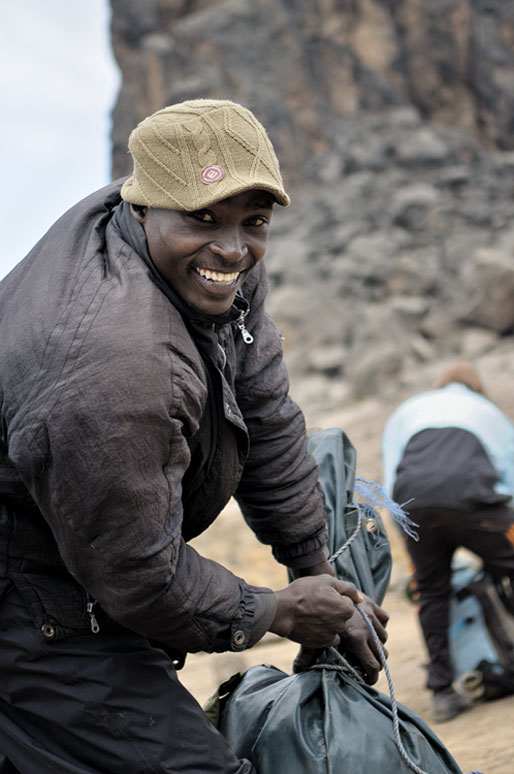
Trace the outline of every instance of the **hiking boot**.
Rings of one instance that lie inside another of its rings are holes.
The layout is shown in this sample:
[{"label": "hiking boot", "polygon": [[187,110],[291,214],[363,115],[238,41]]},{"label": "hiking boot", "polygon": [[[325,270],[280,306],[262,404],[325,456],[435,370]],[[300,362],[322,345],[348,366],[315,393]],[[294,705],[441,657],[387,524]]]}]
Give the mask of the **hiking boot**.
[{"label": "hiking boot", "polygon": [[455,717],[464,711],[470,708],[472,704],[470,698],[459,695],[452,687],[450,687],[434,694],[433,699],[433,716],[435,722],[445,722]]}]

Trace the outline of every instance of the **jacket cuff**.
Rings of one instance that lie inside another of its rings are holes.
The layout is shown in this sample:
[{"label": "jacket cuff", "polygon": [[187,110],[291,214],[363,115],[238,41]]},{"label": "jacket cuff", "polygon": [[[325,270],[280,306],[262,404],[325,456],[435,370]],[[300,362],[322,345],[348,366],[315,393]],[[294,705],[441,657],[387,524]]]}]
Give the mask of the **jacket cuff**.
[{"label": "jacket cuff", "polygon": [[259,641],[269,629],[275,617],[277,609],[277,602],[274,592],[270,593],[258,593],[255,597],[255,625],[250,638],[249,647],[251,647]]},{"label": "jacket cuff", "polygon": [[292,545],[276,545],[272,547],[272,552],[275,559],[280,563],[292,568],[301,568],[313,565],[325,560],[327,556],[325,547],[328,540],[328,529],[325,524],[320,530],[308,539]]},{"label": "jacket cuff", "polygon": [[230,650],[235,651],[240,651],[251,647],[259,641],[269,629],[275,617],[277,608],[277,601],[275,595],[271,589],[258,587],[250,587],[252,594],[252,609],[251,624],[248,622],[239,621],[233,624],[231,634],[231,639]]},{"label": "jacket cuff", "polygon": [[287,565],[289,569],[303,569],[327,561],[328,555],[327,549],[323,547],[312,553],[288,560]]}]

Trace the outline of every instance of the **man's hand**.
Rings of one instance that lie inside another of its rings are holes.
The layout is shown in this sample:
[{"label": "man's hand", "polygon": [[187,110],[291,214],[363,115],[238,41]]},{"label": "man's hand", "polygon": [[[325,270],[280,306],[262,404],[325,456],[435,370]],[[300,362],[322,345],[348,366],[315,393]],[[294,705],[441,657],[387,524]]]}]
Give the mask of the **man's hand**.
[{"label": "man's hand", "polygon": [[[357,608],[354,608],[352,615],[345,622],[343,628],[339,631],[340,641],[338,649],[342,652],[350,653],[357,659],[363,671],[365,680],[369,684],[373,684],[378,680],[379,672],[382,668],[377,646],[366,622]],[[381,643],[385,643],[387,639],[386,625],[389,617],[387,613],[367,596],[363,595],[362,608],[370,620]],[[313,663],[319,651],[308,647],[302,647],[299,652],[293,664],[293,671],[296,673],[304,671]]]},{"label": "man's hand", "polygon": [[[339,648],[341,652],[345,651],[352,654],[358,661],[363,671],[366,682],[371,685],[377,682],[382,665],[378,648],[370,630],[361,613],[356,609],[353,615],[346,623],[344,631],[340,633],[341,641]],[[381,644],[385,643],[387,639],[386,625],[389,617],[387,613],[367,596],[363,595],[364,599],[361,606],[372,624]]]},{"label": "man's hand", "polygon": [[315,565],[291,571],[295,580],[286,588],[276,593],[278,604],[277,612],[270,631],[300,643],[301,647],[293,665],[294,673],[305,671],[313,664],[321,649],[336,645],[342,653],[351,654],[360,663],[367,684],[375,684],[382,666],[377,646],[368,625],[355,605],[359,603],[371,622],[380,642],[385,643],[387,639],[386,625],[389,618],[388,614],[370,598],[358,591],[352,583],[336,579],[333,565],[325,560]]},{"label": "man's hand", "polygon": [[297,578],[285,588],[276,592],[277,610],[270,631],[299,643],[314,650],[340,644],[340,632],[345,631],[345,623],[351,619],[356,611],[355,605],[363,600],[363,596],[352,583],[340,580],[328,574]]}]

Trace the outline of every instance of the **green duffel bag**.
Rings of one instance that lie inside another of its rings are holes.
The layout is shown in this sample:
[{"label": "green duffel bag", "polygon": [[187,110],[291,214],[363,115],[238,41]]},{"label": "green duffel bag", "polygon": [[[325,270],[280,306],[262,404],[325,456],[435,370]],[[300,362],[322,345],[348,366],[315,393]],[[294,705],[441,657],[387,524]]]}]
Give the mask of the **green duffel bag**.
[{"label": "green duffel bag", "polygon": [[[289,675],[273,666],[254,666],[243,674],[234,675],[209,702],[205,710],[238,756],[252,761],[260,774],[411,774],[461,774],[460,768],[443,744],[418,715],[392,698],[365,684],[348,654],[341,660],[335,650],[322,651],[314,668],[300,674]],[[329,547],[337,577],[351,581],[380,605],[385,594],[391,572],[391,551],[386,531],[379,511],[380,487],[355,477],[356,452],[347,436],[338,428],[316,432],[309,440],[310,449],[319,466],[319,480],[324,493],[329,533]],[[408,531],[412,525],[398,507],[388,501],[387,506]]]},{"label": "green duffel bag", "polygon": [[[379,510],[373,507],[373,484],[356,478],[356,450],[346,434],[337,427],[316,432],[309,437],[309,450],[316,460],[319,470],[319,481],[324,494],[329,537],[328,546],[337,577],[352,582],[362,591],[380,605],[383,600],[389,583],[392,561],[389,539]],[[359,508],[354,501],[359,500]]]},{"label": "green duffel bag", "polygon": [[251,760],[260,774],[412,774],[413,768],[429,774],[461,774],[461,770],[446,748],[420,717],[406,707],[397,703],[398,732],[409,763],[404,759],[397,745],[390,698],[338,669],[322,668],[294,675],[288,675],[274,666],[254,666],[232,683],[232,691],[223,705],[218,728],[238,756]]}]

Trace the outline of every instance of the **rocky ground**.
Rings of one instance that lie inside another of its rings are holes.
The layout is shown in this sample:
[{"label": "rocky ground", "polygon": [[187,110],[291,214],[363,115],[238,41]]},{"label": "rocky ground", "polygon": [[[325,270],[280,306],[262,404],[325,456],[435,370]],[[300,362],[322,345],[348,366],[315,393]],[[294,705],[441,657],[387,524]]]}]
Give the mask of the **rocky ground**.
[{"label": "rocky ground", "polygon": [[[430,712],[430,695],[424,688],[425,655],[413,606],[407,601],[404,591],[408,568],[405,554],[394,529],[389,529],[394,562],[391,583],[384,604],[390,615],[388,648],[390,669],[397,698],[424,718],[446,745],[464,772],[477,769],[487,774],[512,774],[514,753],[512,722],[514,715],[514,696],[474,706],[470,711],[444,724],[432,723]],[[359,474],[379,480],[381,471],[380,434],[387,417],[394,406],[408,395],[432,386],[434,379],[445,364],[440,362],[438,367],[430,366],[413,374],[411,380],[388,399],[368,399],[325,414],[319,411],[310,414],[308,405],[302,401],[302,384],[293,385],[293,392],[304,407],[310,429],[338,426],[346,431],[357,448]],[[196,547],[202,552],[222,562],[253,583],[279,588],[286,582],[284,571],[271,560],[268,549],[258,544],[244,525],[236,506],[231,503],[211,530],[196,541]],[[232,674],[257,663],[272,663],[288,672],[296,651],[294,644],[269,634],[252,650],[241,654],[191,655],[182,674],[183,680],[200,702],[208,698],[222,681]],[[505,412],[514,418],[514,358],[512,354],[512,339],[508,338],[476,362],[489,390],[489,395]],[[386,679],[383,675],[377,687],[385,693],[389,693]]]}]

